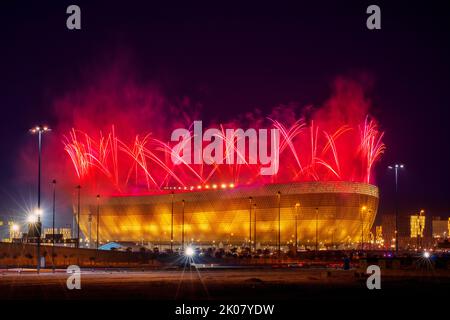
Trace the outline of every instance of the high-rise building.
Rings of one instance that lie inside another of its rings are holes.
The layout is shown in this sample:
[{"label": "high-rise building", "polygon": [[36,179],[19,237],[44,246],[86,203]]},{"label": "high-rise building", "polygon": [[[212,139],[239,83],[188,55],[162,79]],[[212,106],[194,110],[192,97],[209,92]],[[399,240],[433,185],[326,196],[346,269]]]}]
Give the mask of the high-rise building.
[{"label": "high-rise building", "polygon": [[426,218],[422,209],[418,215],[411,215],[410,218],[410,237],[413,238],[418,238],[416,237],[423,238],[424,236],[424,230],[425,228]]},{"label": "high-rise building", "polygon": [[442,219],[440,218],[442,217],[433,217],[432,220],[432,235],[434,239],[444,239],[448,236],[450,220]]}]

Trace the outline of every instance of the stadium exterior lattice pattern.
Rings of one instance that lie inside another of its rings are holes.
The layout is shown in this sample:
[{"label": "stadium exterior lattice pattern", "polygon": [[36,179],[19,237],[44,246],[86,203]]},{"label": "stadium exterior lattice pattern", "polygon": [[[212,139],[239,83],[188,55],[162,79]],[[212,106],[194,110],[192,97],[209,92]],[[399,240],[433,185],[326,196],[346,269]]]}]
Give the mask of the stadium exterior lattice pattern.
[{"label": "stadium exterior lattice pattern", "polygon": [[[190,191],[139,196],[116,196],[101,199],[100,212],[100,241],[130,241],[156,244],[170,244],[172,221],[172,203],[174,221],[173,226],[175,247],[180,245],[182,237],[182,224],[184,211],[185,244],[193,242],[200,245],[227,245],[232,244],[241,245],[249,241],[251,226],[252,240],[259,245],[276,245],[278,240],[278,216],[280,207],[281,224],[281,242],[283,246],[295,242],[295,226],[297,218],[299,244],[312,246],[316,240],[316,233],[321,247],[333,244],[343,244],[358,243],[363,235],[367,241],[378,207],[378,187],[369,184],[352,182],[297,182],[282,184],[273,184],[257,186],[245,186],[228,189]],[[89,205],[82,208],[80,223],[82,232],[87,236],[90,228],[94,242],[96,227],[96,202],[93,198]],[[88,214],[93,214],[90,223]],[[250,206],[251,210],[251,225],[250,224]],[[278,200],[278,190],[281,194]]]}]

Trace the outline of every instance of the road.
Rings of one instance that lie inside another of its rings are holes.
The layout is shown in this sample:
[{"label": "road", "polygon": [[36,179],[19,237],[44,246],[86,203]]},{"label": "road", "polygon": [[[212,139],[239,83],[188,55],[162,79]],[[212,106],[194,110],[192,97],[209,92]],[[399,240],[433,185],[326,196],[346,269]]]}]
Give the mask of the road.
[{"label": "road", "polygon": [[69,275],[63,269],[53,273],[49,270],[37,274],[32,271],[24,271],[20,273],[16,270],[2,271],[0,275],[0,299],[61,299],[65,300],[92,299],[128,299],[171,300],[175,301],[188,300],[286,300],[303,300],[326,299],[335,300],[353,298],[382,297],[392,297],[400,293],[413,296],[420,291],[421,296],[436,294],[442,289],[448,288],[450,284],[450,272],[446,270],[442,271],[430,270],[408,272],[404,271],[387,270],[382,272],[382,290],[368,290],[366,286],[367,275],[357,274],[355,270],[293,269],[241,269],[197,270],[192,268],[184,270],[132,271],[116,270],[81,270],[81,290],[68,290],[66,283]]}]

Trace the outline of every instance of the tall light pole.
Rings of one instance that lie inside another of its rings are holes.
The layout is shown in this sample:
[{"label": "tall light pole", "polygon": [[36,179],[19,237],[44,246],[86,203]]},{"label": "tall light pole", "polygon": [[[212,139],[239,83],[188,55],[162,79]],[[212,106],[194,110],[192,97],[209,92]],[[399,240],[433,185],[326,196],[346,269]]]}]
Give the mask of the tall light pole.
[{"label": "tall light pole", "polygon": [[256,241],[256,223],[257,219],[256,214],[257,213],[256,210],[256,204],[257,203],[253,204],[254,208],[254,236],[253,234],[254,242],[254,250],[256,253],[257,248]]},{"label": "tall light pole", "polygon": [[78,193],[77,210],[77,241],[76,248],[79,248],[80,238],[80,199],[81,187],[79,184],[76,188],[78,189]]},{"label": "tall light pole", "polygon": [[89,250],[91,248],[92,238],[92,214],[93,213],[89,212],[88,217],[89,226],[88,235],[88,246]]},{"label": "tall light pole", "polygon": [[391,170],[394,170],[395,178],[395,247],[397,254],[398,252],[398,242],[399,244],[398,237],[398,174],[399,170],[404,168],[404,164],[396,164],[387,167]]},{"label": "tall light pole", "polygon": [[300,207],[300,203],[296,203],[295,207],[296,211],[295,220],[295,253],[297,256],[298,248],[298,212]]},{"label": "tall light pole", "polygon": [[99,217],[100,209],[99,204],[100,196],[99,193],[96,197],[97,201],[97,216],[96,233],[96,248],[98,252],[99,244],[99,227],[100,221]]},{"label": "tall light pole", "polygon": [[170,247],[170,251],[173,252],[173,236],[174,228],[173,230],[174,224],[174,193],[172,190],[171,197],[171,234]]},{"label": "tall light pole", "polygon": [[361,251],[365,250],[364,249],[364,217],[364,213],[367,209],[367,207],[366,206],[362,206],[360,210],[361,226]]},{"label": "tall light pole", "polygon": [[183,198],[182,203],[182,252],[184,252],[184,230],[185,224],[184,219],[185,221],[184,216],[185,205],[185,201]]},{"label": "tall light pole", "polygon": [[54,180],[52,181],[53,187],[53,201],[52,220],[52,262],[53,272],[55,272],[54,254],[55,240],[55,222],[56,202],[56,180]]},{"label": "tall light pole", "polygon": [[281,255],[281,206],[280,202],[281,198],[281,192],[279,191],[277,192],[278,202],[278,254]]},{"label": "tall light pole", "polygon": [[[370,247],[369,247],[371,251],[373,249],[372,242],[373,244],[375,240],[374,237],[373,233],[369,231],[369,235],[371,240],[374,240],[370,242]],[[368,216],[371,217],[372,210],[370,208],[368,211]]]},{"label": "tall light pole", "polygon": [[41,220],[40,216],[41,212],[41,207],[40,209],[41,201],[41,169],[42,147],[42,134],[51,130],[48,126],[43,126],[39,125],[29,130],[32,134],[38,134],[38,188],[37,211],[37,220],[36,224],[38,237],[37,238],[37,272],[40,273],[40,254]]},{"label": "tall light pole", "polygon": [[318,213],[319,209],[317,207],[315,210],[316,215],[315,232],[315,248],[316,254],[319,248],[318,245]]},{"label": "tall light pole", "polygon": [[253,201],[252,197],[249,197],[249,247],[251,251],[252,230],[251,226],[252,216],[252,199]]},{"label": "tall light pole", "polygon": [[424,227],[423,225],[422,227],[422,216],[424,216],[425,211],[422,209],[421,209],[418,215],[418,236],[417,234],[418,246],[417,244],[418,249],[422,247],[423,243],[422,238],[422,234]]}]

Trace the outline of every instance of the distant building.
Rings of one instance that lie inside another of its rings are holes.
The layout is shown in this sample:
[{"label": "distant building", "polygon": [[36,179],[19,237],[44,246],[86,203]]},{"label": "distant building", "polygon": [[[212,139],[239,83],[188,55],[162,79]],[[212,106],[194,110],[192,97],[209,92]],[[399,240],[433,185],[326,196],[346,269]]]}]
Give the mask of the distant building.
[{"label": "distant building", "polygon": [[441,219],[441,217],[433,217],[432,220],[432,235],[434,239],[443,239],[447,238],[449,231],[450,218],[448,219]]},{"label": "distant building", "polygon": [[418,215],[411,215],[410,218],[410,237],[413,238],[418,238],[416,237],[423,238],[424,236],[424,230],[425,228],[426,218],[422,209]]},{"label": "distant building", "polygon": [[[55,228],[55,234],[59,234],[62,235],[62,239],[71,239],[71,236],[72,232],[71,228]],[[45,237],[48,235],[52,235],[53,231],[53,229],[51,228],[44,228],[43,236]]]},{"label": "distant building", "polygon": [[72,238],[72,229],[69,227],[65,227],[67,228],[59,228],[59,233],[63,235],[63,239],[68,239]]},{"label": "distant building", "polygon": [[423,247],[426,241],[424,241],[425,235],[424,231],[426,227],[426,220],[425,211],[421,210],[418,214],[410,215],[410,236],[405,245],[406,248],[419,248]]}]

